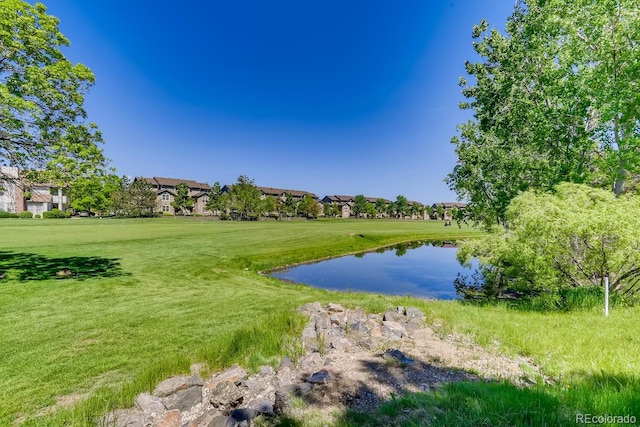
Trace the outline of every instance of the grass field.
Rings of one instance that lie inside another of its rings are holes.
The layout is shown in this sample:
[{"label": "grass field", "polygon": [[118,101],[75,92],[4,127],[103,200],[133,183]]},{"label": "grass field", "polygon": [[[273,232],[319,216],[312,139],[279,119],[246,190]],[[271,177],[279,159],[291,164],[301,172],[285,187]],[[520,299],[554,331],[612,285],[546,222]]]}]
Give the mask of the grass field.
[{"label": "grass field", "polygon": [[[282,333],[297,334],[303,325],[293,309],[311,300],[359,302],[359,295],[339,295],[303,286],[286,285],[257,273],[263,269],[420,238],[470,235],[474,231],[442,226],[440,222],[346,221],[220,222],[165,218],[148,220],[4,220],[0,222],[0,270],[7,276],[0,284],[0,425],[10,424],[18,417],[30,417],[59,402],[80,400],[73,410],[58,410],[56,414],[33,418],[28,423],[79,424],[114,405],[129,406],[136,395],[172,373],[185,372],[192,362],[206,362],[211,370],[236,362],[255,367],[283,353]],[[394,304],[386,298],[369,297],[369,303],[382,309]]]},{"label": "grass field", "polygon": [[[11,425],[18,419],[28,425],[91,425],[95,417],[116,406],[130,406],[135,396],[171,374],[187,372],[191,362],[205,362],[211,371],[237,362],[249,368],[277,361],[276,357],[297,350],[289,338],[299,333],[304,321],[293,310],[308,301],[334,301],[378,312],[398,304],[419,306],[443,330],[467,334],[482,344],[509,353],[530,356],[555,380],[555,385],[539,385],[523,391],[508,384],[459,384],[432,394],[416,395],[389,403],[376,417],[348,413],[341,425],[466,425],[575,425],[575,413],[634,415],[640,419],[640,390],[637,365],[640,352],[640,318],[635,308],[615,308],[608,320],[596,309],[561,314],[520,311],[498,306],[479,307],[455,302],[434,302],[351,293],[335,293],[298,285],[289,285],[259,274],[264,269],[417,239],[451,239],[472,236],[476,231],[442,226],[442,222],[364,221],[219,222],[163,218],[147,220],[0,220],[0,269],[7,277],[0,281],[0,425]],[[78,402],[66,409],[64,403]]]}]

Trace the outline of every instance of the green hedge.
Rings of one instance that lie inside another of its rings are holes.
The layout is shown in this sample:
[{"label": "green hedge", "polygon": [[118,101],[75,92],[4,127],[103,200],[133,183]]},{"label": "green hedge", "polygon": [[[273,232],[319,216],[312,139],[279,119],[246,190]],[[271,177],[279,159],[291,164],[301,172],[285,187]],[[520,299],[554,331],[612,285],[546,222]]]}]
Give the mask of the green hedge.
[{"label": "green hedge", "polygon": [[8,212],[0,211],[0,218],[18,218],[18,216],[17,214]]},{"label": "green hedge", "polygon": [[19,218],[33,218],[33,213],[30,211],[24,211],[19,214]]},{"label": "green hedge", "polygon": [[59,218],[65,218],[67,217],[65,213],[58,209],[52,209],[51,211],[47,211],[43,213],[43,217],[46,219]]}]

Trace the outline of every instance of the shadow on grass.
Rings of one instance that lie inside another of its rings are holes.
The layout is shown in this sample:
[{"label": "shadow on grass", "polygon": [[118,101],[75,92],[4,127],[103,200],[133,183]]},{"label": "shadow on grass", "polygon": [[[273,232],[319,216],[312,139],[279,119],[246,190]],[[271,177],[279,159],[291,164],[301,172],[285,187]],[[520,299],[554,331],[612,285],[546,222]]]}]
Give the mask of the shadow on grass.
[{"label": "shadow on grass", "polygon": [[640,420],[640,378],[621,375],[585,375],[574,374],[576,380],[562,385],[537,385],[529,387],[519,387],[506,382],[501,383],[481,381],[475,382],[468,381],[447,383],[436,392],[408,394],[385,402],[377,410],[369,412],[350,410],[335,423],[340,426],[452,426],[533,426],[538,425],[573,426],[590,422],[607,425],[636,425]]},{"label": "shadow on grass", "polygon": [[22,281],[75,278],[80,279],[114,277],[129,275],[122,270],[119,260],[114,258],[94,257],[73,257],[57,258],[29,253],[20,253],[4,251],[0,251],[0,279],[10,278]]}]

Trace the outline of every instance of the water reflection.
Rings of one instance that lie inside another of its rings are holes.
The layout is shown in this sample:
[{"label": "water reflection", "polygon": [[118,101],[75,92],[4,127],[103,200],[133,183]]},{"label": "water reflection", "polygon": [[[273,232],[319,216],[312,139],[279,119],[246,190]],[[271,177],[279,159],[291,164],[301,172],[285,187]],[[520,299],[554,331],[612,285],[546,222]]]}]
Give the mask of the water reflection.
[{"label": "water reflection", "polygon": [[461,267],[456,258],[457,247],[451,242],[434,242],[422,241],[401,244],[368,252],[298,266],[285,270],[274,272],[270,275],[284,280],[307,284],[319,288],[344,291],[360,291],[393,295],[410,295],[423,298],[452,299],[457,297],[453,283],[459,273],[470,275],[472,270]]}]

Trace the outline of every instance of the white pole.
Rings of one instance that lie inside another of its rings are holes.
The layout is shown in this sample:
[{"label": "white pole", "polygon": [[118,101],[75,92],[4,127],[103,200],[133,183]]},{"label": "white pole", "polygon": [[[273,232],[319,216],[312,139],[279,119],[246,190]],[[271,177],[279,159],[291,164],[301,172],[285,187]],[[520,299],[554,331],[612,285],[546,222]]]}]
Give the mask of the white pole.
[{"label": "white pole", "polygon": [[605,317],[609,316],[609,275],[605,276]]}]

